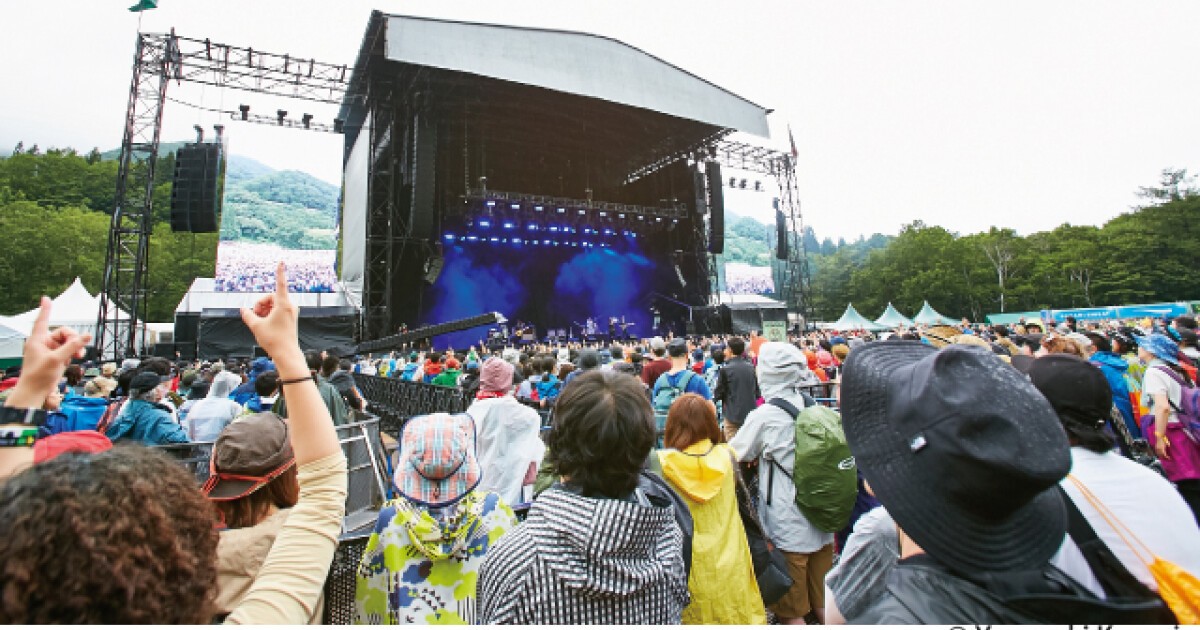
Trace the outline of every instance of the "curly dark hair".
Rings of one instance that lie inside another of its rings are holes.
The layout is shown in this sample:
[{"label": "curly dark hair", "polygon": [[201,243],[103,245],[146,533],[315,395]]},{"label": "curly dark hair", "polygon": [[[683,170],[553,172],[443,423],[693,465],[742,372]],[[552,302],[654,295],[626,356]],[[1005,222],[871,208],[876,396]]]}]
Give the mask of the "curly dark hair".
[{"label": "curly dark hair", "polygon": [[654,444],[656,435],[653,412],[641,381],[636,377],[612,371],[591,370],[578,374],[562,392],[555,407],[553,425],[546,439],[548,449],[546,457],[556,472],[582,488],[585,495],[597,495],[610,498],[622,498],[636,488],[640,470]]},{"label": "curly dark hair", "polygon": [[119,446],[107,452],[92,454],[66,454],[28,469],[0,484],[0,624],[202,624],[211,622],[217,574],[215,513],[190,474],[167,456],[142,446]]}]

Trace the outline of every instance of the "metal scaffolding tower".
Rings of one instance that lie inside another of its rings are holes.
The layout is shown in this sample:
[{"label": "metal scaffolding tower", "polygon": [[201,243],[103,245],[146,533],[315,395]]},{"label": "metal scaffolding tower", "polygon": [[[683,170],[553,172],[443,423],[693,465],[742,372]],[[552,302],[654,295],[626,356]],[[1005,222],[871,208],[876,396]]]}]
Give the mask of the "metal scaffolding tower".
[{"label": "metal scaffolding tower", "polygon": [[110,227],[97,328],[96,346],[102,358],[120,359],[137,354],[145,339],[139,339],[139,324],[145,322],[147,311],[148,246],[152,225],[152,198],[166,93],[170,81],[184,81],[302,100],[340,105],[346,93],[349,69],[344,65],[334,65],[246,48],[177,36],[173,31],[168,34],[138,34],[134,58],[133,71],[120,155],[114,205]]}]

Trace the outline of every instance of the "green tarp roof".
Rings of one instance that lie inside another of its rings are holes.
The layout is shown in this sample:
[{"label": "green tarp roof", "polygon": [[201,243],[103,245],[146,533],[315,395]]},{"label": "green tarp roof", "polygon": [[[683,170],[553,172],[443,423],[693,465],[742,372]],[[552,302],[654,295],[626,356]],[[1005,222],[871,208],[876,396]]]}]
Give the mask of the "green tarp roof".
[{"label": "green tarp roof", "polygon": [[888,328],[905,327],[913,325],[913,321],[896,310],[893,305],[889,302],[885,311],[880,317],[875,320],[877,324]]},{"label": "green tarp roof", "polygon": [[925,301],[921,310],[913,319],[915,323],[923,325],[954,324],[955,322],[935,311],[928,301]]},{"label": "green tarp roof", "polygon": [[881,326],[864,317],[850,304],[844,313],[838,321],[831,325],[832,328],[839,330],[885,330],[887,326]]}]

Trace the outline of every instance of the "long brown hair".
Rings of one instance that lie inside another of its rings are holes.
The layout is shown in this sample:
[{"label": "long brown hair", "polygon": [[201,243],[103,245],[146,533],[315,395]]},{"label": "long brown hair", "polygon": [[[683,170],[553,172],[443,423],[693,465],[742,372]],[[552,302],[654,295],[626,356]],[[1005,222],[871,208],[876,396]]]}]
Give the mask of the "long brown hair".
[{"label": "long brown hair", "polygon": [[724,442],[723,434],[717,423],[715,404],[692,392],[679,396],[669,409],[664,432],[664,445],[669,448],[682,450],[706,438],[714,444]]},{"label": "long brown hair", "polygon": [[222,522],[230,529],[235,529],[254,526],[267,517],[271,507],[282,509],[293,507],[298,502],[299,486],[296,466],[293,465],[267,484],[247,496],[231,501],[213,501],[222,518]]}]

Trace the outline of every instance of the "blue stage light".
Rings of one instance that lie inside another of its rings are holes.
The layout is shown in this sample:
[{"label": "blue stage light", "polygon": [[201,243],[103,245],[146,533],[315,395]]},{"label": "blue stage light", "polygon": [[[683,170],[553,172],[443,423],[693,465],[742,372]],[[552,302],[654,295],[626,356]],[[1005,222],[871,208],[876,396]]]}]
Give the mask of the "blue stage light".
[{"label": "blue stage light", "polygon": [[579,209],[578,211],[578,215],[582,216],[586,215],[586,210],[584,209]]},{"label": "blue stage light", "polygon": [[490,228],[492,223],[488,220],[480,220],[478,223],[479,227],[486,229]]},{"label": "blue stage light", "polygon": [[598,213],[600,217],[607,217],[607,213],[603,211],[602,211]]},{"label": "blue stage light", "polygon": [[472,235],[466,237],[467,240],[473,242],[477,241],[480,239],[476,236]]},{"label": "blue stage light", "polygon": [[520,208],[520,204],[518,203],[513,203],[509,205],[512,210],[519,210]]},{"label": "blue stage light", "polygon": [[516,225],[512,222],[507,221],[503,223],[503,228],[506,229],[514,229]]},{"label": "blue stage light", "polygon": [[539,212],[543,212],[544,210],[543,206],[539,205],[537,206],[535,206],[535,211]]},{"label": "blue stage light", "polygon": [[531,244],[535,245],[539,245],[541,241],[537,240],[533,240],[532,239]]},{"label": "blue stage light", "polygon": [[444,239],[451,242],[455,240],[455,235],[451,233],[447,233],[444,235]]},{"label": "blue stage light", "polygon": [[604,234],[610,236],[615,235],[615,231],[610,228],[605,228],[604,230]]},{"label": "blue stage light", "polygon": [[527,229],[530,231],[537,231],[539,228],[538,224],[534,223],[532,223],[528,225]]},{"label": "blue stage light", "polygon": [[552,225],[547,229],[551,232],[558,232],[560,227],[556,225]]},{"label": "blue stage light", "polygon": [[491,237],[490,240],[491,242],[496,243],[494,242],[499,242],[499,237]]},{"label": "blue stage light", "polygon": [[631,232],[630,234],[633,238],[637,238],[637,236],[638,236],[636,232]]},{"label": "blue stage light", "polygon": [[519,245],[523,243],[522,239],[516,238],[511,239],[512,244]]},{"label": "blue stage light", "polygon": [[494,200],[488,200],[485,204],[489,207],[495,207],[496,203]]}]

